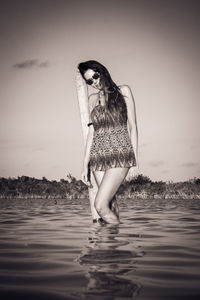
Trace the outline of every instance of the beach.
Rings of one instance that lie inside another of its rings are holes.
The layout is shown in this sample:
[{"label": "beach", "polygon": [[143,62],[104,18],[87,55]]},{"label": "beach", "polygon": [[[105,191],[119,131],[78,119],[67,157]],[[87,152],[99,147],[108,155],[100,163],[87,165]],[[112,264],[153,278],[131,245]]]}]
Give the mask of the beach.
[{"label": "beach", "polygon": [[0,245],[0,293],[1,299],[40,299],[122,299],[157,300],[166,299],[171,300],[200,299],[200,287],[199,283],[200,275],[200,199],[120,199],[120,225],[98,224],[92,222],[88,199],[0,199],[0,220],[1,224]]}]

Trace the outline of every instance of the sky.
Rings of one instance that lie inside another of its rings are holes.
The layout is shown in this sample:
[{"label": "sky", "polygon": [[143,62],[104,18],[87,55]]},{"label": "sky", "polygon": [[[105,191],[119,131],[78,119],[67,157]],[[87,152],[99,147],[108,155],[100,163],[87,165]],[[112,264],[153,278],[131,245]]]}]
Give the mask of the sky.
[{"label": "sky", "polygon": [[169,0],[112,0],[102,1],[25,0],[11,1],[11,0],[0,1],[0,29],[1,35],[0,54],[0,80],[1,84],[0,95],[0,177],[15,177],[24,175],[39,178],[45,177],[51,180],[66,178],[69,173],[80,180],[84,154],[84,147],[75,81],[75,75],[78,63],[92,59],[96,60],[105,65],[117,85],[127,84],[131,89],[135,100],[139,135],[139,172],[155,181],[183,181],[200,176],[199,96],[200,95],[199,66],[200,41],[199,34],[199,1]]}]

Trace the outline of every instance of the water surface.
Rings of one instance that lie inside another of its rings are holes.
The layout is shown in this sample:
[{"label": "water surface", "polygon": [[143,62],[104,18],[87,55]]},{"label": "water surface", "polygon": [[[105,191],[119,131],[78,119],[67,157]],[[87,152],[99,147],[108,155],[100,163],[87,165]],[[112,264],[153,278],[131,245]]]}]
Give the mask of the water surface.
[{"label": "water surface", "polygon": [[120,201],[120,207],[121,225],[92,224],[88,200],[77,199],[73,200],[15,199],[6,200],[0,199],[0,293],[1,299],[41,299],[106,299],[170,300],[184,299],[192,300],[200,299],[200,200],[137,200],[125,199]]}]

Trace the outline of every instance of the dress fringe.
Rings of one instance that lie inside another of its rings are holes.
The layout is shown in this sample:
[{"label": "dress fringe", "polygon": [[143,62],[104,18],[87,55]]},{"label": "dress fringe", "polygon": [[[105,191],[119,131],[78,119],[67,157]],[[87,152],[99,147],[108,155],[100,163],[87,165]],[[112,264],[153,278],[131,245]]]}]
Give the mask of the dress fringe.
[{"label": "dress fringe", "polygon": [[109,153],[103,153],[99,152],[93,155],[91,155],[90,160],[90,167],[91,171],[95,171],[100,170],[98,171],[103,171],[110,168],[125,167],[129,167],[136,166],[136,164],[135,155],[133,150],[130,150],[126,152],[125,151],[116,153],[113,152]]}]

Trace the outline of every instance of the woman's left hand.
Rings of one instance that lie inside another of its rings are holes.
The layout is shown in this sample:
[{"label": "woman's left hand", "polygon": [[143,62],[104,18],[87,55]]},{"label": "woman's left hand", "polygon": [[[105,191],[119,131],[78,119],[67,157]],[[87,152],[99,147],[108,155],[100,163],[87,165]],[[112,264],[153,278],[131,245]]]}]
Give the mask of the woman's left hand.
[{"label": "woman's left hand", "polygon": [[133,177],[137,177],[139,174],[139,165],[137,157],[136,159],[136,166],[133,167],[132,177],[133,175]]}]

